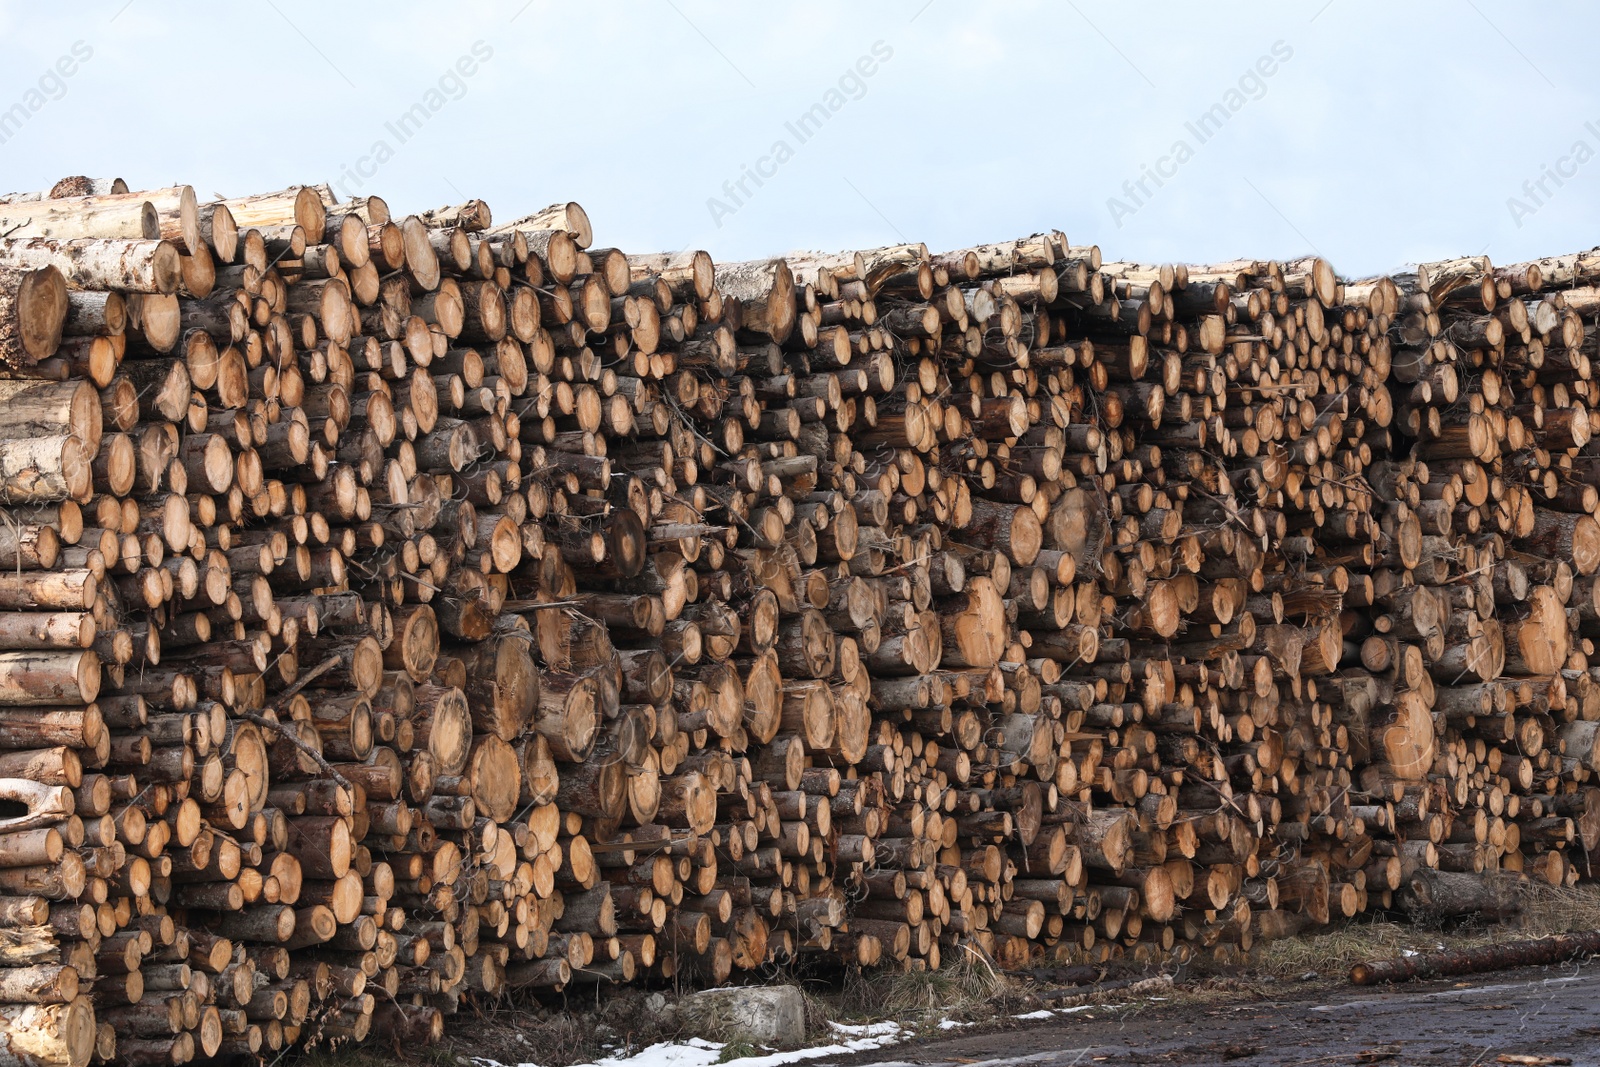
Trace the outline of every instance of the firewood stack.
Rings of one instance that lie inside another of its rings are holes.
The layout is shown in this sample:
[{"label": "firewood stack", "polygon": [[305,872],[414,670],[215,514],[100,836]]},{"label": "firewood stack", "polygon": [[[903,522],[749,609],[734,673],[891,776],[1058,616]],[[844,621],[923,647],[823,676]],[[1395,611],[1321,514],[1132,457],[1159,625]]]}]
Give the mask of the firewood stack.
[{"label": "firewood stack", "polygon": [[1392,597],[1423,597],[1423,614],[1434,621],[1411,646],[1376,625],[1362,643],[1361,659],[1370,669],[1414,675],[1401,683],[1432,707],[1440,735],[1429,780],[1405,787],[1381,782],[1410,828],[1401,855],[1405,865],[1471,874],[1510,868],[1560,885],[1590,875],[1586,855],[1600,837],[1600,795],[1587,782],[1600,766],[1600,696],[1589,668],[1597,617],[1594,575],[1600,563],[1597,487],[1589,442],[1600,421],[1584,320],[1600,308],[1592,284],[1600,275],[1600,260],[1583,253],[1494,269],[1486,257],[1421,265],[1400,279],[1402,308],[1393,366],[1398,428],[1416,444],[1373,488],[1415,516],[1422,530],[1421,563],[1406,574],[1381,576]]},{"label": "firewood stack", "polygon": [[189,187],[130,193],[122,183],[77,178],[0,203],[0,785],[0,1006],[12,1035],[0,1062],[172,1064],[379,1035],[425,1043],[467,999],[633,980],[722,981],[776,959],[925,968],[969,944],[1008,964],[1217,956],[1378,907],[1472,908],[1489,871],[1576,881],[1600,825],[1600,695],[1586,662],[1600,624],[1600,461],[1584,455],[1596,409],[1582,319],[1599,308],[1600,257],[1578,256],[1496,271],[1484,259],[1427,265],[1395,280],[1342,283],[1323,260],[1158,266],[1111,262],[1055,232],[937,255],[920,245],[732,264],[598,248],[576,203],[501,223],[480,200],[399,219],[376,197],[341,203],[323,186],[202,204]]}]

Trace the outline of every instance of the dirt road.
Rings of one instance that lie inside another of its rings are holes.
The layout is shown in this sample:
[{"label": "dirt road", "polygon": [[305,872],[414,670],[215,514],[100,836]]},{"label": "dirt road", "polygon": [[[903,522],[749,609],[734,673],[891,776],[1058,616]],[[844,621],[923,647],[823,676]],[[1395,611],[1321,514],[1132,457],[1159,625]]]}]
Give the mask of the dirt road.
[{"label": "dirt road", "polygon": [[1121,1010],[1092,1009],[1014,1030],[910,1044],[829,1062],[841,1065],[918,1065],[922,1067],[1063,1067],[1094,1064],[1236,1064],[1242,1067],[1278,1067],[1350,1064],[1484,1065],[1539,1062],[1511,1057],[1566,1057],[1547,1061],[1600,1066],[1600,962],[1506,972],[1460,982],[1439,981],[1373,989],[1319,987],[1308,994],[1285,982],[1281,999],[1234,1004],[1150,1003]]}]

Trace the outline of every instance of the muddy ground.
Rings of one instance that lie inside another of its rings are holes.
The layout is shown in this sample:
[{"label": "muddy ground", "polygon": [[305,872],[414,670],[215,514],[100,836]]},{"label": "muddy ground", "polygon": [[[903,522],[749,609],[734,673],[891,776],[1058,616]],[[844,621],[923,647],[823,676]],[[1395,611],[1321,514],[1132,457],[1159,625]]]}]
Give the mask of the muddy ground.
[{"label": "muddy ground", "polygon": [[1368,989],[1319,983],[1280,982],[1281,994],[1244,1003],[1197,1001],[1179,991],[1166,1002],[1144,1002],[1121,1009],[1089,1008],[1062,1019],[998,1032],[909,1043],[877,1052],[818,1062],[845,1067],[915,1064],[921,1067],[1061,1067],[1094,1064],[1236,1064],[1242,1067],[1278,1067],[1350,1064],[1487,1065],[1501,1063],[1565,1063],[1600,1066],[1600,960],[1587,963],[1510,971],[1462,980],[1442,980]]}]

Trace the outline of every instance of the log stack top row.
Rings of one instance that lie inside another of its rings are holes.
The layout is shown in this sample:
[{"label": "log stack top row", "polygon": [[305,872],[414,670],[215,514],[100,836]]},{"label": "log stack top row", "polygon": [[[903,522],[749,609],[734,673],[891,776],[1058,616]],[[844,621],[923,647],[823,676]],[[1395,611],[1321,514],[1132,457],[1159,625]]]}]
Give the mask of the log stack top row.
[{"label": "log stack top row", "polygon": [[363,1040],[437,1040],[453,1015],[513,994],[666,979],[719,983],[768,963],[927,968],[970,948],[1007,967],[1243,957],[1254,944],[1384,909],[1435,914],[1503,911],[1520,881],[1577,882],[1600,833],[1600,691],[1589,663],[1600,628],[1600,390],[1593,375],[1600,254],[1497,267],[1481,256],[1349,281],[1319,258],[1173,266],[1112,261],[1056,231],[939,254],[920,244],[736,263],[602,247],[574,202],[503,222],[481,200],[398,218],[379,197],[341,201],[324,185],[203,203],[189,186],[133,192],[122,182],[69,177],[49,191],[0,198],[0,1067],[172,1064]]}]

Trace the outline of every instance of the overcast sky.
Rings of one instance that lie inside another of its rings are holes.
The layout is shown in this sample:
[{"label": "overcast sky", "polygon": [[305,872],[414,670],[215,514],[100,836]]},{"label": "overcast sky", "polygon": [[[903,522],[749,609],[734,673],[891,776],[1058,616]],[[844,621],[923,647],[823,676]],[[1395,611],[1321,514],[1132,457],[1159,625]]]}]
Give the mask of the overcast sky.
[{"label": "overcast sky", "polygon": [[1114,259],[1203,261],[1319,252],[1350,277],[1444,256],[1483,253],[1502,263],[1600,244],[1600,102],[1590,80],[1600,6],[1575,2],[1521,5],[1483,0],[1432,3],[1307,0],[1280,4],[1021,2],[974,5],[947,0],[733,4],[693,0],[641,0],[607,5],[518,0],[352,3],[285,0],[39,4],[0,0],[0,191],[44,188],[63,175],[123,176],[134,188],[190,183],[204,199],[320,181],[383,196],[400,213],[481,196],[501,221],[563,199],[584,204],[600,244],[637,252],[702,246],[721,259],[923,240],[937,251],[1056,227]]}]

